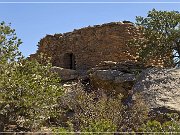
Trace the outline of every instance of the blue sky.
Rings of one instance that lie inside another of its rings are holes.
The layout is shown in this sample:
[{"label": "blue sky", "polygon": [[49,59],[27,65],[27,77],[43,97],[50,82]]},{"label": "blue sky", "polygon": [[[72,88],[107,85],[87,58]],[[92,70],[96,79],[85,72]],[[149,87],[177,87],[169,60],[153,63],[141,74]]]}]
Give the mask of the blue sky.
[{"label": "blue sky", "polygon": [[[31,54],[36,52],[37,48],[38,41],[42,38],[47,34],[51,34],[68,32],[73,30],[91,25],[101,24],[110,22],[128,20],[134,22],[135,20],[135,16],[146,16],[147,12],[153,8],[160,10],[173,10],[180,11],[180,3],[172,4],[162,4],[153,3],[155,4],[150,3],[142,4],[144,3],[134,4],[130,3],[124,4],[120,3],[112,4],[62,4],[45,4],[41,3],[37,4],[20,4],[16,3],[12,4],[4,4],[0,3],[0,21],[4,21],[7,23],[11,23],[12,28],[16,29],[16,34],[17,32],[18,37],[22,39],[23,43],[20,48],[24,55],[27,56]],[[176,0],[94,0],[94,1],[104,2],[111,1],[123,1],[136,2],[134,1],[150,2],[154,1],[159,2],[180,2],[180,1]],[[0,2],[14,2],[16,1],[23,2],[23,0],[0,0]],[[87,2],[88,0],[72,0],[68,0],[69,2],[80,1]],[[45,2],[49,0],[38,0],[40,2],[44,1]],[[37,2],[37,0],[29,0],[29,1],[33,2],[33,1]],[[53,0],[54,2],[61,0]],[[89,0],[91,3],[93,0]]]}]

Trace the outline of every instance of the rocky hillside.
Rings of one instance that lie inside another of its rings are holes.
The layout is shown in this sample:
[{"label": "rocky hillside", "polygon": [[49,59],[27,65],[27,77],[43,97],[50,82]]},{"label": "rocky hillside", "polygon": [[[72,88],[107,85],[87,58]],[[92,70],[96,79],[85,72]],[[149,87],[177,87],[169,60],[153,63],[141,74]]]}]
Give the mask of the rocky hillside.
[{"label": "rocky hillside", "polygon": [[124,104],[132,103],[136,98],[136,94],[140,95],[145,102],[148,107],[152,110],[170,112],[180,112],[180,97],[179,92],[180,88],[179,84],[180,84],[180,68],[162,68],[164,69],[152,67],[146,68],[142,64],[138,63],[130,62],[116,62],[106,61],[101,63],[94,68],[86,72],[86,74],[82,76],[77,71],[68,69],[64,69],[56,67],[53,68],[54,71],[58,72],[63,81],[67,82],[71,80],[76,80],[76,82],[80,81],[84,85],[88,85],[89,89],[94,90],[103,90],[107,95],[111,96],[121,94],[124,96]]}]

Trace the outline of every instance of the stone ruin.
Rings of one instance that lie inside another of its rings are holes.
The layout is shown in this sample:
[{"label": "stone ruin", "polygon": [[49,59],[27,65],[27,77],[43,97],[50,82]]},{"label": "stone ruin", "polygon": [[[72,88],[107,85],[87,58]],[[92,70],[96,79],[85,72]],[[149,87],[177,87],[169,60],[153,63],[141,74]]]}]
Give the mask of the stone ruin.
[{"label": "stone ruin", "polygon": [[[41,39],[39,43],[37,53],[30,55],[30,59],[36,58],[41,53],[45,54],[53,59],[51,59],[53,66],[61,67],[67,69],[71,69],[75,70],[80,71],[88,70],[94,67],[100,63],[104,61],[121,62],[128,61],[132,61],[136,62],[138,56],[132,55],[136,53],[136,48],[129,48],[126,46],[127,42],[131,39],[140,37],[139,30],[138,28],[134,26],[132,22],[126,21],[121,22],[115,22],[99,25],[91,26],[83,28],[76,30],[76,29],[72,32],[61,34],[47,35],[42,39]],[[145,64],[148,65],[165,66],[164,62],[156,58],[155,58]]]}]

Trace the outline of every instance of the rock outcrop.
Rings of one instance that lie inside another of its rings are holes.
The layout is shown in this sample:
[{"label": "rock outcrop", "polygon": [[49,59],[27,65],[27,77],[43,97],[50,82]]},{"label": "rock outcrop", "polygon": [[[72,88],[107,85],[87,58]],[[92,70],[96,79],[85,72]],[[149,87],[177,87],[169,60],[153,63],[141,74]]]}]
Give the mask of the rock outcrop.
[{"label": "rock outcrop", "polygon": [[73,80],[78,78],[78,72],[76,70],[66,69],[59,67],[53,67],[52,66],[51,71],[57,73],[61,79],[62,81],[66,81]]},{"label": "rock outcrop", "polygon": [[51,70],[58,73],[62,80],[65,81],[76,80],[80,79],[82,84],[87,84],[88,90],[96,90],[100,89],[104,91],[108,95],[113,95],[122,94],[126,100],[130,96],[136,100],[136,94],[140,95],[143,99],[148,107],[153,110],[164,112],[176,112],[180,113],[180,68],[171,68],[166,69],[156,68],[151,68],[145,69],[144,65],[132,61],[126,62],[118,62],[104,61],[99,64],[94,68],[86,72],[86,76],[82,76],[75,70],[65,69],[58,67],[53,67]]},{"label": "rock outcrop", "polygon": [[[154,110],[176,112],[180,113],[180,68],[165,69],[151,68],[152,69],[147,69],[142,72],[138,79],[136,84],[133,87],[133,89],[134,93],[138,93],[141,95],[148,107]],[[136,98],[136,96],[133,97]]]},{"label": "rock outcrop", "polygon": [[127,96],[133,85],[136,80],[136,75],[144,68],[143,65],[132,62],[125,62],[121,63],[108,61],[105,61],[96,66],[98,67],[92,69],[89,71],[90,77],[90,82],[92,86],[96,89],[102,89],[108,94],[118,94],[120,93],[124,95],[125,96]]}]

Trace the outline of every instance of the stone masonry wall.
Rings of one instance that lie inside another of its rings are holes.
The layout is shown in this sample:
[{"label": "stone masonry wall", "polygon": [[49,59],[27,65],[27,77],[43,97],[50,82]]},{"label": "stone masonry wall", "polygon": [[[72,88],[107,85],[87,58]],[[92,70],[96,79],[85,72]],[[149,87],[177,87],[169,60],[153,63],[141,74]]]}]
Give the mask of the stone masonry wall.
[{"label": "stone masonry wall", "polygon": [[[51,57],[52,57],[52,61],[53,65],[65,68],[71,68],[78,70],[86,70],[96,66],[98,64],[103,61],[112,61],[116,62],[129,61],[136,61],[136,57],[131,55],[135,50],[135,48],[130,50],[126,47],[126,43],[128,40],[138,36],[138,30],[132,23],[126,22],[127,23],[119,22],[109,23],[101,25],[96,25],[91,27],[87,27],[67,33],[62,34],[48,35],[44,38],[40,40],[38,49],[36,54],[30,55],[30,58],[36,58],[40,52],[44,53]],[[75,67],[72,66],[73,63]]]}]

